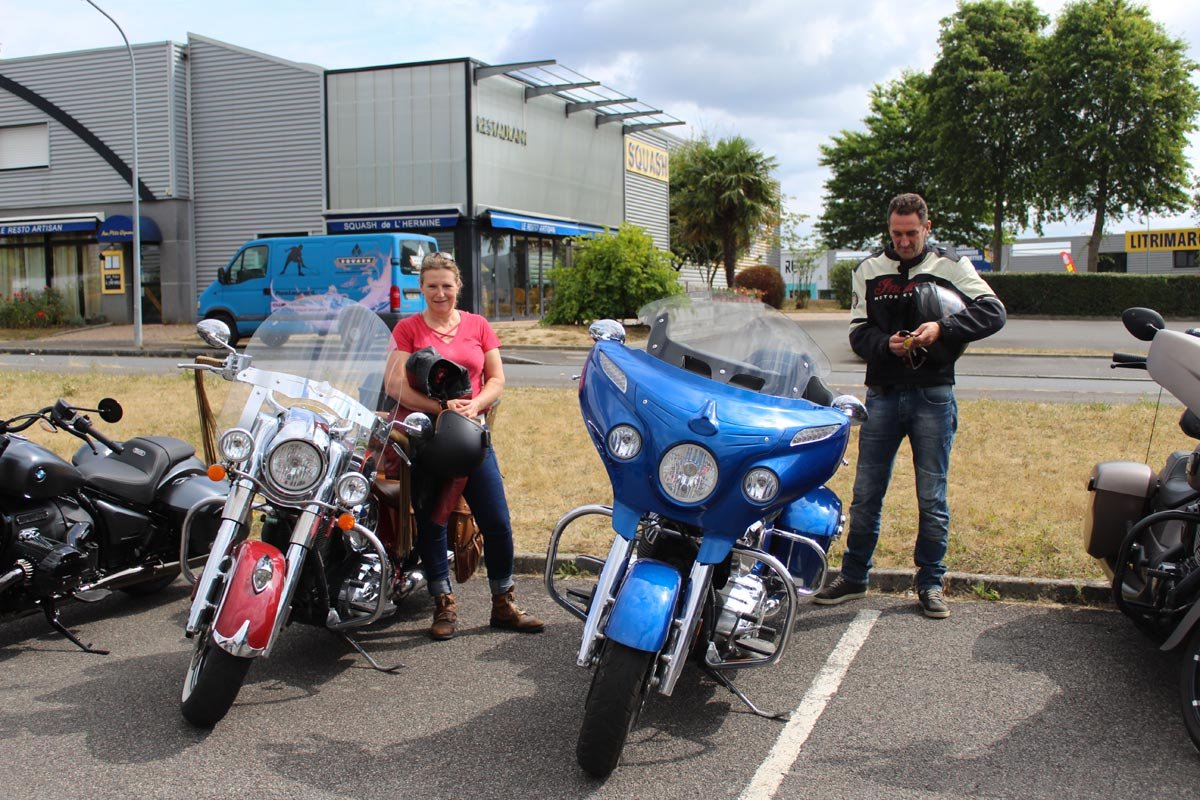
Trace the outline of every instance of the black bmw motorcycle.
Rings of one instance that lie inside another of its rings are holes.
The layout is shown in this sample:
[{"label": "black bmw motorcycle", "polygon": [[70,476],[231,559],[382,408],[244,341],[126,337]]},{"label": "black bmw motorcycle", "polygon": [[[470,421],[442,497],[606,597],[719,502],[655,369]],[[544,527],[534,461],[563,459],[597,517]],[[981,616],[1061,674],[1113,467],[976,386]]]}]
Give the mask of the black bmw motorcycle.
[{"label": "black bmw motorcycle", "polygon": [[[107,397],[94,409],[77,408],[60,399],[52,406],[0,421],[0,618],[42,610],[49,625],[87,653],[108,653],[85,644],[59,621],[59,603],[68,598],[95,603],[117,590],[134,595],[148,595],[166,588],[180,572],[180,558],[202,565],[217,530],[229,483],[212,481],[190,443],[170,437],[148,436],[117,443],[95,429],[86,412],[97,412],[106,423],[119,422],[123,413],[119,402]],[[66,431],[85,442],[69,462],[19,434],[36,423],[51,431]],[[188,516],[193,516],[188,554],[180,554],[181,531]]]}]

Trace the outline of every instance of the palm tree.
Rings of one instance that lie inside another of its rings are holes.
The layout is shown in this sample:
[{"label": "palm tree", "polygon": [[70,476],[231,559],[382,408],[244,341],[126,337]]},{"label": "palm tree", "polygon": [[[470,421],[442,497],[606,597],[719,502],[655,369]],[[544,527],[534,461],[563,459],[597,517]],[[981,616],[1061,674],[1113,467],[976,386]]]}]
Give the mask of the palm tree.
[{"label": "palm tree", "polygon": [[672,155],[670,207],[674,233],[679,238],[677,253],[719,252],[724,267],[727,286],[732,286],[738,257],[745,252],[762,227],[777,222],[781,199],[779,183],[770,175],[777,165],[776,159],[765,155],[743,137],[735,136],[713,144],[703,139],[686,144]]}]

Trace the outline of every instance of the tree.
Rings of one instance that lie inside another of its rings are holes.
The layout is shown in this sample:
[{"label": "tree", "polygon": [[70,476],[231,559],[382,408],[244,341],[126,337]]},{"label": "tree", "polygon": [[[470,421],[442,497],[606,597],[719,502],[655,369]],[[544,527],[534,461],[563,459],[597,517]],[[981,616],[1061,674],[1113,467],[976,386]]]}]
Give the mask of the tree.
[{"label": "tree", "polygon": [[670,211],[674,226],[672,238],[679,237],[679,252],[690,251],[709,257],[716,250],[724,267],[727,286],[733,286],[737,260],[746,251],[762,226],[775,224],[780,204],[779,183],[770,175],[777,165],[776,160],[758,151],[744,137],[736,136],[711,144],[705,139],[693,141],[673,153],[670,189]]},{"label": "tree", "polygon": [[608,233],[587,237],[578,241],[573,266],[552,268],[548,274],[555,287],[553,299],[543,318],[544,324],[577,324],[603,318],[623,319],[634,317],[642,305],[682,291],[668,253],[655,248],[652,237],[636,226],[627,223],[621,225],[615,235]]},{"label": "tree", "polygon": [[957,197],[977,196],[985,203],[986,217],[991,219],[991,246],[995,268],[1000,269],[1005,222],[1024,229],[1030,222],[1029,206],[1037,193],[1036,181],[1043,152],[1038,126],[1038,102],[1033,87],[1042,40],[1041,32],[1050,20],[1029,0],[979,0],[961,4],[956,14],[941,20],[940,53],[931,71],[927,87],[933,112],[928,117],[939,182]]},{"label": "tree", "polygon": [[[792,253],[790,265],[781,263],[781,267],[796,284],[806,286],[819,265],[825,249],[818,240],[815,232],[807,229],[808,215],[790,210],[784,203],[779,214],[779,222],[775,229],[773,245],[779,249],[783,259],[783,253]],[[797,301],[797,307],[804,307],[805,301],[802,294]]]},{"label": "tree", "polygon": [[902,192],[918,192],[929,202],[937,239],[962,244],[983,244],[988,238],[980,223],[982,206],[977,195],[958,197],[938,185],[934,177],[937,154],[926,133],[929,111],[925,88],[927,75],[907,71],[900,79],[873,87],[864,131],[844,131],[834,136],[831,144],[821,146],[820,165],[829,168],[832,174],[825,184],[824,209],[815,230],[828,247],[861,250],[877,248],[886,242],[886,210],[891,199]]},{"label": "tree", "polygon": [[1044,175],[1047,211],[1042,215],[1050,219],[1094,217],[1087,255],[1087,272],[1095,271],[1106,218],[1134,213],[1181,212],[1188,208],[1192,183],[1184,150],[1200,106],[1200,92],[1190,78],[1197,65],[1185,56],[1186,43],[1169,37],[1161,26],[1150,19],[1146,9],[1120,0],[1086,0],[1068,5],[1060,15],[1045,54],[1041,98],[1050,136]]}]

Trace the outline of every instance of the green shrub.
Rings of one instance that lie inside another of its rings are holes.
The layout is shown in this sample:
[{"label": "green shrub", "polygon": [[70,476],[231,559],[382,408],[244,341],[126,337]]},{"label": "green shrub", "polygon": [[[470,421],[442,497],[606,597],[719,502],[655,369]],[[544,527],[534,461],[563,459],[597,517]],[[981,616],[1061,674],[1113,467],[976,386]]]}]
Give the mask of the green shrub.
[{"label": "green shrub", "polygon": [[1168,317],[1193,319],[1200,308],[1200,275],[1092,273],[1064,273],[987,273],[983,276],[1005,305],[1009,315],[1067,316],[1117,318],[1125,308],[1137,306],[1153,308]]},{"label": "green shrub", "polygon": [[784,297],[785,285],[779,270],[767,265],[758,265],[744,269],[735,275],[733,288],[753,290],[762,302],[776,309],[781,309]]},{"label": "green shrub", "polygon": [[850,259],[843,259],[835,262],[829,273],[829,282],[834,297],[842,310],[851,308],[852,284],[852,273],[858,262]]},{"label": "green shrub", "polygon": [[553,299],[543,318],[543,324],[579,324],[603,318],[624,319],[635,317],[638,310],[645,304],[682,291],[669,253],[656,249],[652,238],[636,225],[622,224],[615,235],[608,233],[583,238],[578,244],[573,267],[555,267],[547,273],[554,284]]},{"label": "green shrub", "polygon": [[52,287],[46,287],[42,292],[18,291],[9,296],[0,296],[0,327],[11,328],[46,328],[63,326],[67,321],[67,311],[61,293]]}]

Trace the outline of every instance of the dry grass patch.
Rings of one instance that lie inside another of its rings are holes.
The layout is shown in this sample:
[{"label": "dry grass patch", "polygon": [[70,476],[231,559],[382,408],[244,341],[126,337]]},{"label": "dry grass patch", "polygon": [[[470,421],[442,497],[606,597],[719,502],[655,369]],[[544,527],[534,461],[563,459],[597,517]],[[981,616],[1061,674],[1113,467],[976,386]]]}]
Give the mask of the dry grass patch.
[{"label": "dry grass patch", "polygon": [[[1156,415],[1153,404],[1068,404],[960,400],[960,426],[952,458],[949,493],[953,520],[948,564],[953,571],[1092,580],[1102,574],[1082,549],[1082,520],[1086,498],[1085,484],[1094,463],[1107,460],[1145,461],[1152,421],[1155,433],[1148,458],[1156,470],[1172,449],[1191,449],[1194,444],[1177,429],[1179,406],[1163,407]],[[598,455],[585,433],[574,389],[508,388],[498,416],[494,438],[509,497],[518,553],[544,553],[552,527],[565,512],[579,505],[611,502],[611,491]],[[113,439],[151,434],[175,436],[199,444],[191,375],[129,376],[4,372],[0,416],[5,418],[51,404],[58,396],[91,408],[103,396],[115,396],[126,408],[125,420],[111,426],[92,418]],[[887,497],[876,564],[881,567],[910,568],[917,518],[911,455],[906,444],[898,457],[892,487]],[[564,548],[604,555],[612,538],[611,530],[599,523],[584,537],[564,544]],[[80,442],[67,434],[47,434],[35,426],[27,434],[68,458]],[[846,454],[851,464],[835,476],[830,485],[849,507],[857,436]],[[205,384],[218,409],[228,384],[210,377]],[[841,544],[836,544],[833,561],[840,560]]]}]

